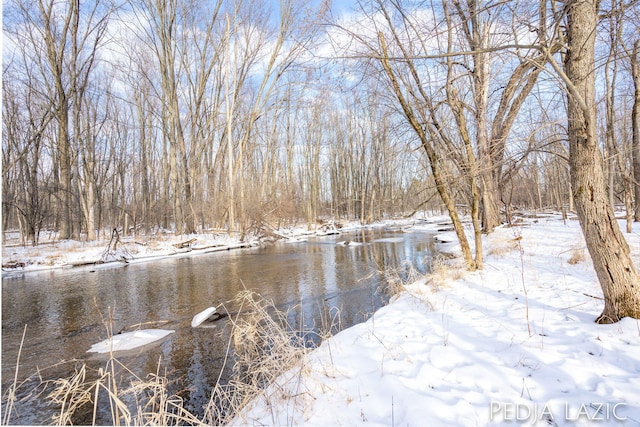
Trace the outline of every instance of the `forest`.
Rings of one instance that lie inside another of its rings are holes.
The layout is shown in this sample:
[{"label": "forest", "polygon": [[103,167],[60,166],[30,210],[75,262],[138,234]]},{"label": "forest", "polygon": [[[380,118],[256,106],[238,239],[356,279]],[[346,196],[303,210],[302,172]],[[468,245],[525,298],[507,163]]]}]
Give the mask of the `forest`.
[{"label": "forest", "polygon": [[[2,232],[19,230],[23,245],[37,245],[42,232],[55,233],[59,239],[96,240],[116,229],[125,234],[146,234],[167,230],[181,235],[219,228],[237,236],[301,222],[311,227],[319,220],[349,218],[365,223],[418,210],[437,210],[450,215],[468,270],[482,269],[482,235],[509,221],[514,210],[550,208],[577,212],[600,283],[637,283],[637,274],[613,210],[625,211],[628,224],[640,220],[640,7],[635,0],[581,1],[462,0],[422,1],[376,0],[346,3],[252,0],[137,0],[117,1],[7,0],[3,5]],[[640,292],[627,286],[625,299],[636,316],[640,315]],[[472,222],[474,245],[468,243],[461,216]],[[602,320],[620,318],[605,308]]]}]

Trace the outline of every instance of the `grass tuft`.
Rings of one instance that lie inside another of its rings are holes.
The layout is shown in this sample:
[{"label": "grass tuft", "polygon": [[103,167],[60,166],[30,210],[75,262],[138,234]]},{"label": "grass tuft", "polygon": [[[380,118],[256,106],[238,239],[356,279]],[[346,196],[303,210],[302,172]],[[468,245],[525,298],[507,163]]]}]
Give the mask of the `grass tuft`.
[{"label": "grass tuft", "polygon": [[423,278],[425,276],[418,271],[410,260],[405,260],[396,268],[388,268],[381,272],[381,274],[384,278],[384,284],[382,288],[377,290],[382,292],[391,299],[406,291],[406,286],[415,282]]},{"label": "grass tuft", "polygon": [[431,271],[427,276],[428,282],[435,292],[436,291],[447,286],[454,282],[463,278],[465,274],[466,270],[463,264],[463,260],[459,258],[453,258],[453,259],[441,256],[433,258],[431,265]]},{"label": "grass tuft", "polygon": [[585,249],[582,247],[573,247],[572,250],[571,255],[567,262],[571,265],[575,265],[586,261]]}]

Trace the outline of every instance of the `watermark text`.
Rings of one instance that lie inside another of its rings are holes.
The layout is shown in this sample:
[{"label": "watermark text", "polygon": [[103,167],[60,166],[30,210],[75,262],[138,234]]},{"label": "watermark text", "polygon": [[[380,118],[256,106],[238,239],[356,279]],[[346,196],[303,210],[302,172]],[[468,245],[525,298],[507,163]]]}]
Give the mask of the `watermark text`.
[{"label": "watermark text", "polygon": [[565,402],[563,405],[559,404],[520,402],[506,402],[492,401],[490,405],[490,421],[506,421],[524,423],[552,420],[564,420],[569,422],[586,421],[600,422],[615,421],[625,421],[627,418],[623,416],[621,411],[626,407],[626,403],[594,403],[585,403],[581,404]]}]

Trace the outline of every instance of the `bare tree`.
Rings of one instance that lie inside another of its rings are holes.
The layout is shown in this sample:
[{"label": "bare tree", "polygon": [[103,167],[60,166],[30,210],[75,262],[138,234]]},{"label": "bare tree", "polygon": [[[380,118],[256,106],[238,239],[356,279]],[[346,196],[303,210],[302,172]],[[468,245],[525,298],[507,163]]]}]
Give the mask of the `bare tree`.
[{"label": "bare tree", "polygon": [[319,31],[321,19],[326,10],[326,5],[322,4],[316,9],[307,4],[290,0],[280,1],[278,13],[274,14],[267,2],[252,2],[250,8],[243,2],[235,2],[233,13],[228,13],[226,37],[228,45],[225,61],[225,95],[226,127],[225,131],[227,166],[229,228],[233,229],[237,221],[242,236],[253,221],[248,215],[249,211],[259,211],[255,205],[263,202],[255,198],[260,194],[260,187],[256,185],[256,191],[250,191],[255,162],[260,155],[257,151],[257,141],[258,121],[265,119],[271,106],[276,106],[281,81],[303,58]]},{"label": "bare tree", "polygon": [[[78,178],[77,182],[80,205],[84,214],[84,220],[88,240],[94,240],[96,236],[96,183],[95,170],[96,164],[95,145],[99,128],[96,109],[91,107],[97,104],[96,99],[88,93],[92,85],[92,80],[99,48],[105,35],[109,18],[109,10],[101,11],[102,5],[97,1],[82,15],[87,17],[83,27],[87,29],[82,29],[79,9],[74,15],[70,25],[71,43],[70,83],[69,90],[71,94],[72,116],[74,142],[81,160],[82,173],[78,173]],[[78,0],[78,9],[80,4]]]},{"label": "bare tree", "polygon": [[[366,56],[381,62],[383,73],[398,101],[402,113],[410,124],[412,114],[416,125],[411,125],[424,148],[424,138],[435,150],[426,153],[433,169],[433,160],[440,161],[436,186],[451,194],[445,195],[450,213],[457,208],[451,182],[465,182],[464,192],[470,204],[476,247],[475,262],[469,253],[465,258],[470,268],[482,268],[481,231],[489,232],[500,223],[500,205],[506,181],[514,174],[525,157],[507,158],[507,141],[523,106],[545,67],[547,56],[559,51],[561,44],[547,36],[548,24],[546,2],[518,3],[517,8],[504,2],[466,1],[442,1],[440,7],[428,2],[407,5],[396,0],[378,0],[371,9],[362,8],[363,14],[378,34],[376,39],[365,30],[357,33],[350,29],[342,29],[367,50],[355,52],[355,56]],[[453,219],[460,239],[466,240],[462,226],[456,227]],[[498,68],[496,59],[498,55],[506,61]],[[524,22],[531,31],[522,31]],[[482,227],[478,226],[480,212],[482,216]],[[463,254],[469,245],[463,242]],[[459,175],[453,178],[456,168]]]},{"label": "bare tree", "polygon": [[600,323],[614,323],[627,316],[640,319],[640,280],[629,254],[629,248],[619,228],[605,188],[602,154],[598,146],[596,125],[594,56],[595,52],[595,36],[598,17],[597,0],[582,0],[565,2],[567,49],[564,59],[564,69],[556,68],[566,85],[567,91],[568,123],[571,175],[577,211],[588,249],[604,294],[605,308],[596,321]]},{"label": "bare tree", "polygon": [[[413,95],[413,91],[404,89],[401,84],[400,80],[391,64],[389,52],[384,34],[379,32],[380,53],[379,58],[385,73],[390,82],[392,89],[409,124],[419,139],[421,146],[425,151],[429,159],[431,170],[439,194],[446,207],[452,221],[454,229],[459,240],[467,269],[472,271],[477,268],[476,261],[471,254],[471,250],[465,234],[463,225],[457,210],[454,197],[448,184],[446,178],[447,173],[445,164],[433,141],[438,139],[439,122],[433,119],[429,111],[422,111],[422,118],[420,111],[416,111],[414,107],[416,103],[404,96],[406,91]],[[410,77],[418,89],[422,90],[421,80],[412,65],[409,58],[407,58],[411,73]],[[422,98],[425,104],[429,103],[430,98],[423,93]]]},{"label": "bare tree", "polygon": [[164,134],[169,144],[169,161],[171,189],[171,197],[174,214],[175,229],[177,234],[195,232],[195,218],[186,211],[192,202],[192,186],[189,171],[189,159],[187,152],[180,101],[180,75],[183,71],[180,66],[178,34],[181,30],[181,4],[176,0],[163,1],[155,0],[149,0],[144,4],[145,10],[144,21],[151,24],[149,38],[158,63],[161,80],[162,112],[162,122]]},{"label": "bare tree", "polygon": [[57,192],[60,200],[60,239],[69,239],[72,235],[72,219],[71,212],[72,190],[72,164],[70,140],[69,105],[71,95],[68,91],[68,75],[66,70],[68,51],[66,47],[70,34],[71,23],[79,13],[77,2],[71,2],[67,4],[66,10],[55,8],[55,2],[40,0],[34,5],[18,4],[25,20],[29,23],[29,34],[28,38],[35,54],[34,63],[38,64],[43,73],[43,78],[53,86],[49,88],[50,100],[57,124],[57,143],[59,179]]},{"label": "bare tree", "polygon": [[205,212],[209,211],[204,198],[205,193],[202,189],[212,148],[217,146],[214,131],[222,106],[221,64],[225,46],[222,30],[221,9],[223,5],[222,0],[200,4],[191,4],[184,14],[184,22],[179,41],[183,47],[180,57],[185,82],[183,91],[184,107],[188,112],[185,119],[187,146],[187,155],[190,160],[189,179],[193,188],[190,204],[185,207],[193,218],[199,220],[201,227],[205,227]]},{"label": "bare tree", "polygon": [[614,0],[611,6],[613,12],[609,18],[608,43],[609,53],[604,67],[605,87],[605,134],[606,148],[608,156],[609,192],[610,203],[615,207],[616,176],[620,175],[622,188],[622,199],[625,204],[627,233],[632,233],[633,211],[633,188],[632,163],[627,161],[628,156],[624,156],[623,153],[631,150],[620,149],[620,145],[626,145],[625,132],[617,132],[618,122],[618,114],[616,110],[616,92],[618,81],[618,72],[622,49],[624,45],[622,38],[623,28],[623,10],[618,1]]}]

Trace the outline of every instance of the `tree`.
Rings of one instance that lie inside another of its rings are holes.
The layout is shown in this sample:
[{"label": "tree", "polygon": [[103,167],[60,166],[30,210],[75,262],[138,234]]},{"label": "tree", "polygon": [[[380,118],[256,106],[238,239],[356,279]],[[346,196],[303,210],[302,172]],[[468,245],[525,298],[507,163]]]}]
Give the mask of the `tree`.
[{"label": "tree", "polygon": [[[72,237],[72,215],[71,211],[72,191],[72,167],[69,114],[72,95],[69,91],[67,82],[69,77],[66,68],[69,54],[67,47],[68,38],[72,36],[71,31],[72,23],[79,14],[79,4],[74,1],[67,4],[67,8],[60,10],[54,7],[55,1],[38,0],[35,10],[23,4],[19,5],[24,17],[29,23],[34,32],[29,40],[37,53],[34,62],[38,61],[43,71],[43,79],[50,79],[53,86],[49,88],[51,106],[54,111],[54,116],[57,123],[57,139],[56,143],[59,175],[58,189],[60,204],[60,239],[66,239]],[[44,53],[38,47],[42,41],[44,45]]]},{"label": "tree", "polygon": [[427,155],[438,193],[446,207],[453,224],[454,230],[460,243],[463,256],[467,269],[472,271],[477,269],[476,259],[472,256],[470,247],[464,231],[464,227],[456,208],[454,196],[446,179],[447,172],[446,167],[438,148],[434,143],[443,135],[438,132],[441,127],[433,114],[434,110],[416,109],[414,105],[430,105],[430,97],[423,93],[421,80],[413,65],[405,53],[410,74],[409,81],[418,89],[422,102],[418,103],[406,96],[405,91],[412,96],[416,96],[414,91],[403,87],[404,80],[399,77],[391,64],[389,52],[384,34],[380,32],[378,33],[380,48],[379,59],[402,111],[409,125],[419,139],[421,146]]},{"label": "tree", "polygon": [[571,178],[578,217],[604,296],[605,306],[601,315],[595,320],[599,323],[614,323],[626,316],[640,318],[640,278],[630,257],[629,247],[620,230],[606,191],[603,167],[603,158],[597,141],[595,98],[595,37],[598,17],[597,10],[598,0],[574,0],[565,3],[567,49],[564,59],[564,70],[556,67],[564,81],[567,91],[568,133],[570,149]]},{"label": "tree", "polygon": [[615,176],[620,175],[622,182],[622,198],[625,206],[626,216],[627,233],[632,233],[633,211],[633,180],[631,166],[622,152],[632,151],[627,149],[620,150],[618,140],[622,140],[623,146],[627,139],[623,133],[620,138],[616,130],[617,117],[616,108],[616,89],[618,78],[618,66],[620,62],[620,46],[624,44],[622,40],[623,27],[622,12],[617,0],[613,0],[612,5],[613,12],[609,18],[608,45],[609,53],[604,67],[605,85],[605,141],[605,145],[608,159],[609,191],[610,203],[615,207]]},{"label": "tree", "polygon": [[70,26],[71,44],[71,59],[69,69],[69,85],[71,108],[72,113],[71,118],[75,146],[81,159],[82,170],[77,173],[78,192],[88,240],[95,240],[96,209],[95,193],[96,181],[95,172],[96,164],[95,149],[96,135],[99,129],[97,107],[98,103],[95,97],[90,97],[89,91],[92,86],[92,80],[98,49],[101,44],[106,32],[109,17],[109,13],[102,13],[100,1],[96,1],[91,4],[92,9],[88,9],[85,13],[88,17],[81,28],[81,21],[80,2],[77,0],[77,9],[74,13]]},{"label": "tree", "polygon": [[[319,24],[327,9],[325,2],[317,6],[317,10],[308,4],[294,0],[280,0],[275,26],[270,22],[272,18],[267,4],[255,1],[251,4],[251,22],[240,22],[240,28],[235,28],[236,35],[239,39],[233,40],[234,46],[243,45],[245,50],[239,65],[244,71],[254,66],[260,67],[260,71],[252,70],[259,78],[255,79],[255,85],[247,101],[246,112],[236,125],[238,129],[237,145],[238,157],[233,168],[233,182],[238,187],[236,195],[238,202],[237,214],[244,235],[248,225],[248,202],[250,197],[243,179],[237,179],[247,166],[252,165],[244,156],[255,154],[255,138],[256,124],[266,113],[285,74],[294,68],[315,40],[320,28]],[[239,95],[241,86],[235,89],[234,98]],[[253,203],[262,203],[254,199]],[[227,120],[234,119],[230,115]]]},{"label": "tree", "polygon": [[[24,87],[24,93],[18,90],[9,82],[4,82],[3,87],[3,204],[3,217],[11,217],[10,213],[15,210],[20,229],[21,240],[24,245],[28,239],[34,247],[38,244],[39,234],[45,220],[49,215],[47,198],[42,195],[46,181],[43,171],[42,159],[45,146],[46,130],[53,117],[46,105],[37,101],[36,86],[29,84]],[[27,79],[32,73],[27,71]]]},{"label": "tree", "polygon": [[634,87],[634,96],[632,112],[632,150],[633,172],[634,181],[635,209],[634,217],[635,221],[640,221],[640,39],[635,41],[631,55],[631,62],[632,76]]},{"label": "tree", "polygon": [[[345,30],[368,51],[355,53],[380,61],[385,79],[399,106],[399,110],[425,150],[438,192],[450,215],[461,244],[463,255],[469,269],[482,268],[482,231],[489,232],[499,225],[505,165],[511,163],[505,156],[507,139],[520,111],[546,63],[546,55],[533,47],[535,43],[547,44],[546,9],[543,0],[534,7],[517,5],[528,9],[513,11],[511,5],[499,2],[443,0],[439,7],[432,2],[417,2],[410,5],[396,0],[377,0],[370,10],[361,10],[377,32],[377,40],[366,29],[356,33],[349,29]],[[474,228],[475,258],[471,255],[470,248],[457,212],[456,187],[463,182],[463,192],[471,208],[471,217]],[[536,24],[531,25],[535,40],[534,44],[520,44],[521,31],[517,29],[520,12],[525,12]],[[493,56],[504,55],[506,59],[497,72]],[[504,25],[504,13],[513,18],[512,29]],[[549,48],[553,53],[559,49],[559,43],[552,43]],[[478,223],[482,212],[482,228]]]},{"label": "tree", "polygon": [[178,35],[180,30],[181,4],[176,0],[162,1],[146,0],[144,6],[146,10],[144,17],[151,24],[149,37],[152,43],[151,47],[157,59],[161,78],[162,120],[163,131],[169,145],[170,177],[176,234],[195,233],[195,218],[187,212],[192,202],[192,187],[189,172],[189,159],[187,153],[183,121],[181,113],[180,96],[180,74],[184,71],[180,66]]}]

